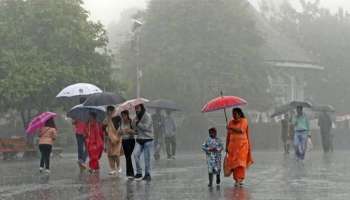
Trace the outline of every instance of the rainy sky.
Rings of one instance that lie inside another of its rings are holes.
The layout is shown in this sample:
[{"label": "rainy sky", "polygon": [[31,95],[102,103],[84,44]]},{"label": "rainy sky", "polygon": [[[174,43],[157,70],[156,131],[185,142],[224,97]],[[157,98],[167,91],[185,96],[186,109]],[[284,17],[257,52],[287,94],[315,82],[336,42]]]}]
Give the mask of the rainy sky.
[{"label": "rainy sky", "polygon": [[[112,22],[118,21],[121,12],[128,8],[134,7],[145,8],[148,1],[150,0],[84,0],[86,8],[90,11],[92,19],[101,21],[103,24],[107,25]],[[341,5],[344,9],[350,10],[350,0],[321,0],[322,6],[329,8],[334,11],[338,9]],[[259,0],[249,0],[254,6],[258,5]],[[299,0],[288,0],[297,6]],[[269,0],[278,3],[284,0]],[[314,0],[308,0],[311,1],[316,1]]]}]

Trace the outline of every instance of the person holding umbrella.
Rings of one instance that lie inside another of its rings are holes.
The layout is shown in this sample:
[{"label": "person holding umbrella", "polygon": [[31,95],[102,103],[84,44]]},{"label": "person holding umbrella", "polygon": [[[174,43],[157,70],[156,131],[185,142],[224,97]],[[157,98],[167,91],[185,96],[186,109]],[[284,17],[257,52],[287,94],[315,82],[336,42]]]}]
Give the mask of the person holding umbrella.
[{"label": "person holding umbrella", "polygon": [[156,108],[155,112],[152,116],[153,125],[154,133],[154,156],[155,160],[159,160],[160,158],[160,152],[163,146],[163,139],[165,130],[164,129],[164,118],[161,112],[161,109],[157,108]]},{"label": "person holding umbrella", "polygon": [[299,104],[296,109],[297,110],[297,114],[295,118],[293,118],[294,132],[294,145],[296,158],[300,160],[304,160],[306,151],[307,149],[307,142],[308,138],[311,138],[310,131],[309,121],[307,117],[303,112],[303,107]]},{"label": "person holding umbrella", "polygon": [[171,112],[170,110],[166,110],[166,116],[164,120],[164,126],[165,132],[164,137],[165,135],[165,141],[167,154],[167,158],[170,159],[175,159],[176,147],[176,125],[174,120],[172,116],[171,117]]},{"label": "person holding umbrella", "polygon": [[101,157],[103,152],[104,146],[104,141],[102,125],[97,120],[97,114],[94,112],[89,112],[90,118],[87,124],[85,132],[86,134],[86,143],[89,160],[89,170],[92,174],[93,173],[98,171],[100,167],[99,164],[99,160]]},{"label": "person holding umbrella", "polygon": [[50,173],[50,156],[52,151],[52,147],[55,140],[57,136],[57,129],[53,118],[49,118],[51,119],[48,119],[43,127],[39,129],[39,149],[41,154],[40,163],[40,167],[39,169],[41,173],[45,168],[45,173]]},{"label": "person holding umbrella", "polygon": [[132,121],[130,118],[128,109],[121,112],[122,121],[121,122],[122,145],[123,147],[126,163],[126,176],[131,180],[134,176],[134,170],[131,156],[134,150],[135,144],[135,132],[132,126]]},{"label": "person holding umbrella", "polygon": [[[153,137],[154,139],[153,132],[152,119],[149,113],[147,113],[144,104],[139,104],[135,106],[136,116],[133,121],[137,136],[136,143],[137,141],[137,146],[136,151],[134,155],[134,157],[136,165],[136,174],[134,178],[137,180],[140,180],[151,181],[151,149],[153,145]],[[141,156],[142,152],[144,156],[145,168],[145,174],[143,178],[142,177],[142,169],[140,161]]]},{"label": "person holding umbrella", "polygon": [[230,121],[227,126],[226,147],[226,152],[225,171],[228,171],[233,174],[233,178],[235,181],[235,186],[242,186],[244,180],[246,176],[246,170],[253,162],[251,151],[251,145],[249,136],[249,132],[248,121],[245,116],[243,112],[240,108],[233,108],[232,113],[233,117]]}]

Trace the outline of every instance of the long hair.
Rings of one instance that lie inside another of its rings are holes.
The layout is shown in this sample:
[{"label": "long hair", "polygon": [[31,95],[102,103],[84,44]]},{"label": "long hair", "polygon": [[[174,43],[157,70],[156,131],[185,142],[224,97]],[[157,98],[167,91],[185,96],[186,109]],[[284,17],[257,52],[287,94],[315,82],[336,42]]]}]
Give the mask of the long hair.
[{"label": "long hair", "polygon": [[241,108],[233,108],[232,111],[232,113],[238,113],[240,117],[241,118],[245,118],[245,116]]},{"label": "long hair", "polygon": [[56,126],[53,118],[51,118],[47,121],[46,121],[45,125],[46,127],[55,128],[56,130]]},{"label": "long hair", "polygon": [[125,110],[121,112],[121,116],[126,115],[129,122],[130,124],[132,120],[131,121],[130,115],[128,110]]},{"label": "long hair", "polygon": [[116,116],[112,118],[113,126],[114,124],[115,129],[119,129],[119,128],[121,125],[121,120],[122,120],[120,116]]},{"label": "long hair", "polygon": [[137,112],[137,117],[138,121],[140,121],[144,115],[146,111],[145,106],[142,104],[138,105],[141,107],[141,110],[138,114]]}]

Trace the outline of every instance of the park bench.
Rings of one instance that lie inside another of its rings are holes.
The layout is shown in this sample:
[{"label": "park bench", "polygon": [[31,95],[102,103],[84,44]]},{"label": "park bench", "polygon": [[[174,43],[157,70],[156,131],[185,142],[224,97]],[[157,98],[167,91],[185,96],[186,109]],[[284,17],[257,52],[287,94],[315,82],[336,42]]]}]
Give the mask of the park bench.
[{"label": "park bench", "polygon": [[3,159],[5,160],[13,158],[19,153],[23,153],[23,157],[27,158],[34,157],[35,157],[37,153],[35,147],[34,149],[33,145],[28,144],[24,138],[22,137],[15,137],[13,138],[0,138],[0,153],[4,154],[3,155]]}]

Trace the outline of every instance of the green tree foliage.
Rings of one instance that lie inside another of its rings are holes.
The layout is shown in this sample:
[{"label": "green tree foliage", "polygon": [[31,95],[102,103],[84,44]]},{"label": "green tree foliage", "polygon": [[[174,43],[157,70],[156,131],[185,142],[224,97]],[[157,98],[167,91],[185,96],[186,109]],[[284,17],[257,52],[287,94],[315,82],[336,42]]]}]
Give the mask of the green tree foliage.
[{"label": "green tree foliage", "polygon": [[319,1],[309,2],[303,0],[299,1],[302,7],[300,11],[295,9],[292,5],[286,2],[281,6],[280,10],[271,21],[285,34],[292,38],[302,47],[307,50],[312,58],[326,68],[320,76],[308,76],[310,85],[308,92],[313,94],[316,102],[335,105],[339,110],[350,111],[347,103],[350,99],[350,88],[346,86],[350,85],[349,73],[350,75],[350,60],[348,54],[350,50],[350,15],[342,9],[333,14],[327,9],[322,8]]},{"label": "green tree foliage", "polygon": [[[138,61],[143,70],[142,95],[151,98],[168,98],[173,99],[190,109],[198,111],[203,103],[213,97],[218,95],[221,88],[227,94],[246,97],[252,106],[259,104],[266,93],[266,76],[258,50],[263,41],[255,27],[255,22],[251,14],[251,6],[244,0],[220,0],[214,1],[204,0],[152,0],[143,16],[144,24],[139,31],[139,40],[126,43],[121,51],[121,65],[127,78],[135,80],[135,67]],[[136,51],[137,47],[141,52],[138,58]],[[130,90],[134,91],[135,85],[130,85]]]},{"label": "green tree foliage", "polygon": [[33,113],[53,108],[55,95],[66,85],[78,82],[88,82],[96,84],[104,89],[111,89],[115,86],[109,74],[111,70],[110,65],[111,59],[106,50],[107,38],[106,33],[101,24],[88,21],[89,14],[81,7],[81,0],[0,0],[0,36],[1,40],[0,47],[0,107],[4,112],[10,109],[19,110],[25,123]]}]

